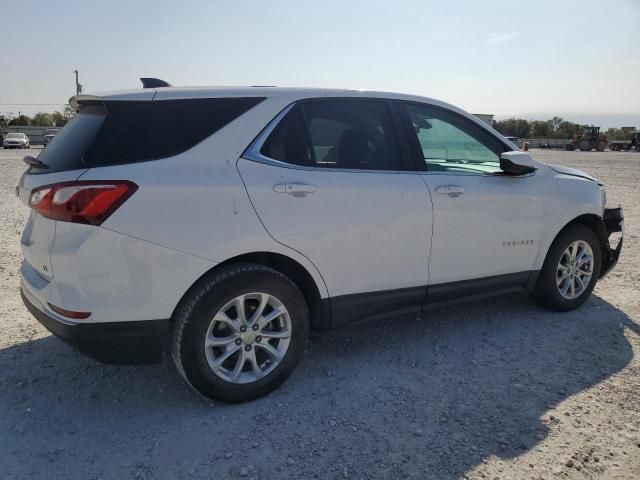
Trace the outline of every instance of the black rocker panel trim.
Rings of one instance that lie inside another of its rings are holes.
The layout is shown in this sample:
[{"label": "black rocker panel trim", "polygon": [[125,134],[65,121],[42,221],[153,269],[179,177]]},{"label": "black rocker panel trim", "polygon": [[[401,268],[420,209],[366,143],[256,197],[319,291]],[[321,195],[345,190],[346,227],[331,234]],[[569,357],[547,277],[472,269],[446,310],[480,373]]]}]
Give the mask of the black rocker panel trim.
[{"label": "black rocker panel trim", "polygon": [[440,305],[494,296],[522,290],[536,278],[538,271],[526,271],[516,273],[417,287],[345,295],[324,299],[322,303],[326,307],[328,303],[331,316],[330,328],[337,328],[361,321],[415,312]]},{"label": "black rocker panel trim", "polygon": [[331,329],[355,323],[359,321],[388,316],[389,314],[406,313],[413,311],[419,311],[426,294],[426,287],[414,287],[399,289],[337,296],[329,299],[331,307]]},{"label": "black rocker panel trim", "polygon": [[531,273],[528,271],[487,277],[482,278],[437,284],[428,286],[428,290],[426,302],[428,304],[453,301],[479,295],[490,295],[504,293],[505,290],[520,289],[525,287]]}]

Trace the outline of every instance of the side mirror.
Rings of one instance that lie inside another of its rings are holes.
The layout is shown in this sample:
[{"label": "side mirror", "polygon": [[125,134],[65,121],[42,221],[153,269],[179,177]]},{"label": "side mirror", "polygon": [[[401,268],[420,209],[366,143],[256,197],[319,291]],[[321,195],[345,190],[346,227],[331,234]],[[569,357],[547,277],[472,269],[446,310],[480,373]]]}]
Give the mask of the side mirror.
[{"label": "side mirror", "polygon": [[532,173],[537,169],[536,164],[530,154],[520,151],[513,151],[509,152],[504,152],[500,158],[500,167],[506,174],[515,175],[523,175]]}]

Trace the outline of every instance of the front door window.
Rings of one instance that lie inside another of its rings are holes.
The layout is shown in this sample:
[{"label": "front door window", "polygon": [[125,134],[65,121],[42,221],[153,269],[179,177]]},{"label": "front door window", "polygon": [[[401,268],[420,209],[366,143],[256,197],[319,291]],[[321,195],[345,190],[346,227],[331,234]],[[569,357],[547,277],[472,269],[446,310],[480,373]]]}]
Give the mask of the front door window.
[{"label": "front door window", "polygon": [[500,154],[505,149],[498,141],[469,120],[446,111],[424,105],[406,104],[405,107],[418,141],[421,153],[424,159],[427,171],[479,174],[490,174],[502,172],[499,164]]}]

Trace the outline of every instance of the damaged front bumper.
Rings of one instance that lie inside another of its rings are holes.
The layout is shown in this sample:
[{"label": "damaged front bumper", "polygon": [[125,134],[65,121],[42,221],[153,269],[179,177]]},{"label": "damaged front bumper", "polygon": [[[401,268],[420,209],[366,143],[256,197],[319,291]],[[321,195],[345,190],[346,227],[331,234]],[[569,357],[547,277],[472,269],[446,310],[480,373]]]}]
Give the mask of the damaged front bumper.
[{"label": "damaged front bumper", "polygon": [[[611,271],[617,263],[620,255],[623,243],[624,223],[624,216],[622,206],[617,208],[605,208],[603,216],[603,224],[605,236],[602,254],[602,266],[600,274],[600,279]],[[609,237],[616,232],[621,233],[617,246],[612,248],[609,241]]]}]

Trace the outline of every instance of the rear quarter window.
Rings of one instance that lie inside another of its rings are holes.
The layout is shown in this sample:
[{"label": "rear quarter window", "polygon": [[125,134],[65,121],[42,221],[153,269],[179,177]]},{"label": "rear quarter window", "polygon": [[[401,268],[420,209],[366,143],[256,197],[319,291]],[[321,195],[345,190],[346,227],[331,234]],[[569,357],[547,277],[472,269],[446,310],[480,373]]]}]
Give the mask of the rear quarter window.
[{"label": "rear quarter window", "polygon": [[48,169],[38,169],[30,168],[29,173],[48,173],[87,168],[83,161],[83,156],[106,118],[106,108],[101,105],[85,105],[80,108],[78,112],[39,154],[38,159],[46,165]]},{"label": "rear quarter window", "polygon": [[107,101],[99,104],[82,106],[77,114],[52,140],[38,157],[49,169],[32,169],[31,173],[45,173],[139,162],[165,158],[177,155],[193,147],[262,101],[262,97],[243,98],[218,98],[142,101]]}]

